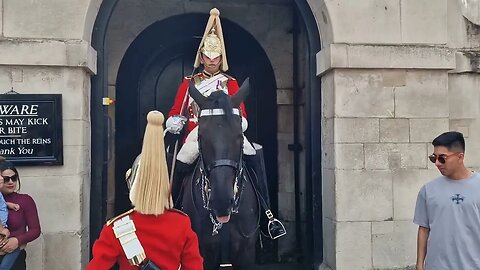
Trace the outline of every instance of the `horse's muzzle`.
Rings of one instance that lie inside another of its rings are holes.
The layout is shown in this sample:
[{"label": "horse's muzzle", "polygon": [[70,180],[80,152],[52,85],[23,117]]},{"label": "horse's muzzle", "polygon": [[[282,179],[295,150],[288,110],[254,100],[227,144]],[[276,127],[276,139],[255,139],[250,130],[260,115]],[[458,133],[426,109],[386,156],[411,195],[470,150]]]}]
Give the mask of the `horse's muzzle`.
[{"label": "horse's muzzle", "polygon": [[228,216],[232,213],[234,205],[234,200],[233,198],[228,200],[220,201],[211,200],[208,205],[210,209],[216,217],[221,217]]},{"label": "horse's muzzle", "polygon": [[230,220],[230,215],[226,216],[216,216],[217,221],[220,223],[224,224],[229,222]]}]

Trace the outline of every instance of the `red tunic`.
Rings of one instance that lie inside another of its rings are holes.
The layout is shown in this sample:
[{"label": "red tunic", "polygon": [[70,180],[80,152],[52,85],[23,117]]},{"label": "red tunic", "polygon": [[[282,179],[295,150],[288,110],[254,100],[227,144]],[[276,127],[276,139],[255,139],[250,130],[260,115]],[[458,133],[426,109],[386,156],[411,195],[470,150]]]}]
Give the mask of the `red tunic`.
[{"label": "red tunic", "polygon": [[[163,270],[177,270],[180,264],[182,265],[182,270],[203,270],[203,260],[199,252],[198,238],[191,228],[190,220],[188,216],[182,213],[173,210],[169,210],[158,216],[152,215],[144,215],[134,211],[129,214],[135,225],[137,237],[144,249],[147,258],[153,262]],[[127,260],[119,241],[115,236],[111,225],[105,225],[101,232],[100,236],[96,241],[93,247],[93,258],[85,270],[108,270],[116,263],[120,265],[120,270],[134,270],[139,268],[135,266],[131,266]]]},{"label": "red tunic", "polygon": [[[184,101],[185,96],[187,93],[188,88],[191,77],[186,77],[178,88],[174,103],[168,115],[169,117],[175,115],[179,115],[182,113],[190,119],[194,119],[193,109],[189,106],[182,111],[182,105],[183,101],[186,107],[188,103],[189,105],[189,100],[190,96],[188,95]],[[239,86],[236,80],[232,78],[227,75],[224,75],[229,78],[227,82],[228,94],[231,96],[235,94],[239,90]],[[193,121],[188,121],[187,128],[187,134],[197,126],[197,123]],[[240,105],[240,109],[242,113],[242,116],[246,118],[246,113],[243,101]],[[203,73],[200,73],[193,76],[201,80],[205,78],[205,76]],[[188,113],[188,115],[185,114],[186,110]]]}]

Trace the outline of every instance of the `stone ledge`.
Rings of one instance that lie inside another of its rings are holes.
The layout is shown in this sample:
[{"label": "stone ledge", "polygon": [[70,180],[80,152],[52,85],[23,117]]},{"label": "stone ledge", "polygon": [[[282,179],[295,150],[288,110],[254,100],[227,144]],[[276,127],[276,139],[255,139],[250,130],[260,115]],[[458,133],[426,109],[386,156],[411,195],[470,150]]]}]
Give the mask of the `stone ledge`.
[{"label": "stone ledge", "polygon": [[96,52],[87,41],[81,40],[69,40],[65,41],[55,40],[47,40],[5,39],[0,41],[0,65],[17,66],[51,66],[78,67],[86,69],[91,73],[96,74],[97,69],[96,62]]},{"label": "stone ledge", "polygon": [[480,51],[460,51],[455,53],[456,62],[456,66],[455,70],[452,71],[452,73],[480,73]]},{"label": "stone ledge", "polygon": [[336,44],[331,44],[319,52],[316,57],[317,63],[317,76],[320,76],[332,69],[339,68],[365,68],[372,69],[377,68],[400,69],[436,69],[451,70],[456,68],[456,64],[455,53],[452,49],[441,47],[410,45],[358,45]]},{"label": "stone ledge", "polygon": [[332,270],[332,268],[330,268],[324,261],[318,268],[318,270]]}]

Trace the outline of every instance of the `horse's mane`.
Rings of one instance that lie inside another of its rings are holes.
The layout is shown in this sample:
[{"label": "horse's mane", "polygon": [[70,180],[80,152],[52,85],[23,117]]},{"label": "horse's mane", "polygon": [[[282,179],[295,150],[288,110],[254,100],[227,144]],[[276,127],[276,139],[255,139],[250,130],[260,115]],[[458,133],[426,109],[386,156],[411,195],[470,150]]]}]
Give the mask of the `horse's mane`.
[{"label": "horse's mane", "polygon": [[216,108],[223,109],[225,114],[224,115],[226,119],[229,123],[233,123],[233,115],[232,111],[233,107],[231,100],[227,94],[226,94],[222,91],[216,91],[212,93],[208,96],[209,104],[213,107],[208,109],[214,109]]}]

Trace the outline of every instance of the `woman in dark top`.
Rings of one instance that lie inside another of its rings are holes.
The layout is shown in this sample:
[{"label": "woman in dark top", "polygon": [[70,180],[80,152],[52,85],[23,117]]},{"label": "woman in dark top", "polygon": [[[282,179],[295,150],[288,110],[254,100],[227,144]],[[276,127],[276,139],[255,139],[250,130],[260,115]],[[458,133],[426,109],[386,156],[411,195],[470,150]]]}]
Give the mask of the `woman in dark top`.
[{"label": "woman in dark top", "polygon": [[[38,238],[41,232],[36,204],[30,195],[17,193],[20,189],[20,178],[18,172],[13,163],[6,161],[2,161],[0,164],[0,173],[5,180],[1,191],[6,201],[18,204],[20,207],[17,211],[13,210],[9,210],[9,214],[7,224],[10,231],[10,237],[5,245],[0,248],[0,251],[7,253],[12,252],[18,248],[22,250],[11,270],[26,270],[26,253],[24,249],[28,243]],[[3,259],[0,255],[0,260]]]}]

